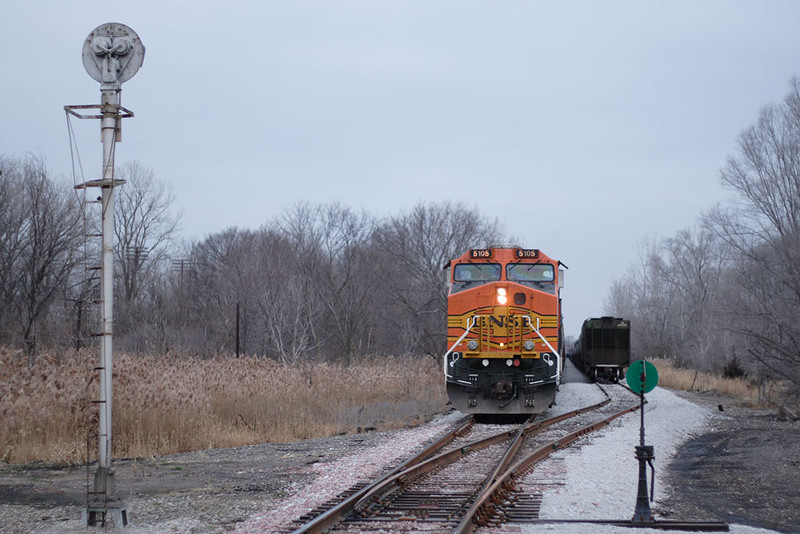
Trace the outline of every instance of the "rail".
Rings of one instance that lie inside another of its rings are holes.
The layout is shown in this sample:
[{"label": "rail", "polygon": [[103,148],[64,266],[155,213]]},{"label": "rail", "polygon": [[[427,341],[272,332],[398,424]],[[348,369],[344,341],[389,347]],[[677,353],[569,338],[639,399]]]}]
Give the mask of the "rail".
[{"label": "rail", "polygon": [[[536,448],[512,464],[522,449],[522,443],[530,433],[534,435],[545,428],[606,405],[612,400],[608,392],[600,386],[606,398],[596,404],[538,422],[528,421],[512,431],[507,430],[457,446],[453,450],[437,453],[471,427],[474,419],[467,419],[455,429],[376,481],[356,491],[336,505],[299,527],[292,530],[292,534],[326,532],[342,521],[351,530],[354,526],[353,521],[379,529],[381,521],[436,521],[442,528],[467,533],[478,527],[496,523],[505,512],[503,503],[533,465],[557,450],[563,449],[587,434],[605,427],[618,418],[639,409],[638,404],[624,408],[608,416],[572,431],[564,429],[558,439],[547,438],[547,443],[527,444]],[[438,469],[453,470],[448,465],[472,453],[509,440],[510,446],[488,454],[494,458],[489,474],[472,481],[474,492],[445,493],[420,489],[433,484],[427,477]],[[649,522],[645,525],[629,521],[565,520],[538,520],[538,512],[526,519],[532,523],[553,524],[582,522],[626,526],[645,526],[658,529],[693,529],[707,531],[728,531],[725,523],[668,521]]]},{"label": "rail", "polygon": [[437,468],[450,463],[467,454],[507,440],[517,435],[527,434],[541,429],[578,415],[597,409],[609,403],[610,399],[606,394],[606,399],[593,405],[568,412],[542,421],[523,424],[518,431],[503,432],[470,443],[466,445],[430,458],[387,477],[369,488],[354,506],[353,511],[359,515],[368,515],[372,504],[381,502],[390,494],[403,487],[409,482]]},{"label": "rail", "polygon": [[405,470],[410,466],[418,464],[426,457],[443,447],[453,439],[467,430],[474,424],[474,417],[468,417],[454,430],[450,432],[409,459],[389,473],[347,498],[340,503],[294,530],[291,534],[317,534],[325,531],[340,521],[346,516],[352,512],[355,505],[361,498],[375,486],[379,484],[399,471]]},{"label": "rail", "polygon": [[463,517],[455,532],[460,533],[472,533],[474,526],[484,526],[486,522],[486,516],[491,515],[493,507],[492,502],[497,500],[498,496],[512,488],[514,476],[529,466],[541,460],[555,451],[567,446],[583,436],[606,426],[619,417],[637,410],[640,406],[632,406],[616,413],[600,421],[585,426],[557,440],[552,441],[540,447],[516,463],[501,475],[494,480],[492,484],[481,493],[471,506]]}]

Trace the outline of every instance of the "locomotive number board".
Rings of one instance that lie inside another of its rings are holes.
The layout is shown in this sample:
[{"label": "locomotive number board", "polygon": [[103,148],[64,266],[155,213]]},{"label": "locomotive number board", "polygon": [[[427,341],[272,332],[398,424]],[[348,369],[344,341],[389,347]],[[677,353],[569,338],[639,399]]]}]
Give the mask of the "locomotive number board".
[{"label": "locomotive number board", "polygon": [[469,252],[470,259],[488,259],[492,257],[492,249],[471,249]]},{"label": "locomotive number board", "polygon": [[539,256],[539,249],[517,249],[515,253],[516,258],[523,259],[537,259]]}]

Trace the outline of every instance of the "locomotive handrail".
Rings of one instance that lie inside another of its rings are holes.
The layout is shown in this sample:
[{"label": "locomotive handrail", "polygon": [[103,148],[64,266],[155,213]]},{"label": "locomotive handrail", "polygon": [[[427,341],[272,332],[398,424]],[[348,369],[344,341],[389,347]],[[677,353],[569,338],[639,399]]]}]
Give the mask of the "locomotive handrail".
[{"label": "locomotive handrail", "polygon": [[[538,328],[534,326],[531,317],[528,315],[523,315],[527,319],[530,327],[539,337],[556,357],[556,362],[557,366],[556,373],[556,385],[560,384],[561,372],[561,360],[562,358],[560,354],[549,342],[540,332]],[[537,322],[538,324],[538,317]]]},{"label": "locomotive handrail", "polygon": [[481,317],[478,315],[474,315],[468,319],[467,326],[463,334],[459,338],[450,348],[445,354],[443,358],[443,368],[444,374],[446,378],[453,378],[453,376],[447,373],[447,357],[452,353],[455,348],[466,336],[473,327],[474,327],[478,317]]}]

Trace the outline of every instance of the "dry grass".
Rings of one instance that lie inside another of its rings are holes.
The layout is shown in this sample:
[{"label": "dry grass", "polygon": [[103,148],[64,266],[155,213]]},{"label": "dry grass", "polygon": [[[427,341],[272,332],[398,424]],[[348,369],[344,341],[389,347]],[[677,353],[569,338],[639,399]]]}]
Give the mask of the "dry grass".
[{"label": "dry grass", "polygon": [[677,390],[703,392],[715,392],[735,397],[747,401],[758,401],[758,388],[743,378],[731,379],[708,373],[674,367],[671,361],[663,359],[650,360],[657,368],[659,381],[658,385],[667,388]]},{"label": "dry grass", "polygon": [[[300,368],[258,358],[219,358],[207,360],[188,358],[114,354],[113,456],[134,457],[169,454],[196,449],[238,446],[268,441],[281,442],[358,431],[359,427],[396,428],[423,421],[426,416],[441,411],[446,400],[440,372],[432,359],[374,358],[359,361],[347,368],[329,363]],[[98,356],[90,353],[59,353],[40,356],[32,372],[28,370],[23,353],[0,348],[0,457],[7,462],[21,463],[35,461],[70,464],[85,462],[88,432],[97,432],[96,414],[88,401],[97,396],[98,383],[90,378]],[[91,459],[96,455],[96,438],[91,438]]]}]

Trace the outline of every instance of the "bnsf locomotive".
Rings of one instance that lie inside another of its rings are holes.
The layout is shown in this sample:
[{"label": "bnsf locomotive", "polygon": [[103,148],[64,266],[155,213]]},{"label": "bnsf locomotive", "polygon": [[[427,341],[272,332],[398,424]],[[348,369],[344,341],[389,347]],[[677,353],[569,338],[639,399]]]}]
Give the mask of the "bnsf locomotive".
[{"label": "bnsf locomotive", "polygon": [[553,404],[562,366],[561,290],[563,283],[562,264],[537,250],[505,245],[472,250],[447,264],[449,287],[447,329],[448,348],[443,365],[448,396],[453,405],[462,412],[476,414],[529,414],[541,412]]}]

